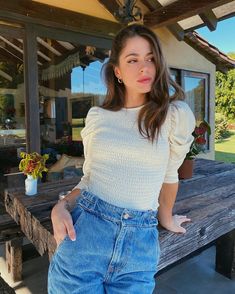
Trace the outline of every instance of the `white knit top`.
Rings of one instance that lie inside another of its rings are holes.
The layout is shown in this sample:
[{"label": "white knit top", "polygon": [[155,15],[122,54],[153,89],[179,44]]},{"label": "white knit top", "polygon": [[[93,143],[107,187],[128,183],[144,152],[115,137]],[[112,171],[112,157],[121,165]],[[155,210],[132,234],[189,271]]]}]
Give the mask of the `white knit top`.
[{"label": "white knit top", "polygon": [[83,140],[85,160],[83,167],[84,176],[75,188],[84,189],[95,194],[104,200],[116,206],[141,210],[157,209],[159,193],[163,182],[168,183],[174,183],[178,181],[178,175],[177,171],[184,159],[188,151],[193,139],[192,133],[195,126],[195,119],[193,114],[188,105],[181,101],[171,102],[166,120],[162,126],[158,139],[155,140],[154,144],[141,136],[138,129],[138,113],[142,106],[134,108],[123,108],[118,111],[105,110],[99,107],[92,107],[89,111],[86,120],[86,124],[81,134]]}]

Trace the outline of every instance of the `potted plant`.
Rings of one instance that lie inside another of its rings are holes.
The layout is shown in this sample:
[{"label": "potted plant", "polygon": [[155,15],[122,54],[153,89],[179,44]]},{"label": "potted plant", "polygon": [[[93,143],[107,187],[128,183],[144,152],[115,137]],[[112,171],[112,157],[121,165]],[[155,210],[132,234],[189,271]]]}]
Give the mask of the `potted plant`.
[{"label": "potted plant", "polygon": [[187,179],[192,177],[193,173],[193,168],[194,160],[199,153],[205,152],[207,140],[206,141],[207,136],[205,135],[210,135],[211,133],[211,129],[209,124],[204,120],[199,124],[200,125],[195,127],[194,131],[192,134],[194,138],[189,151],[186,155],[184,162],[183,162],[178,171],[179,177],[179,179]]},{"label": "potted plant", "polygon": [[23,152],[20,153],[21,160],[19,164],[19,170],[23,172],[27,177],[25,181],[25,185],[26,195],[33,195],[37,194],[37,179],[42,176],[42,172],[47,172],[48,169],[46,167],[46,162],[49,157],[49,155],[47,154],[41,155],[36,152],[29,153]]}]

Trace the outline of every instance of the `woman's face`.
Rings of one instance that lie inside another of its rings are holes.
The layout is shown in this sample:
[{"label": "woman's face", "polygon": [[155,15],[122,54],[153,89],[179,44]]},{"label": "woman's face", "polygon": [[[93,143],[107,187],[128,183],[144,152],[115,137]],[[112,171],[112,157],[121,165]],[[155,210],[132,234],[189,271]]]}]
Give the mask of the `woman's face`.
[{"label": "woman's face", "polygon": [[115,66],[114,70],[116,77],[122,80],[124,84],[126,91],[127,96],[132,97],[145,94],[150,92],[153,83],[155,79],[156,73],[156,67],[151,46],[149,42],[145,39],[141,37],[138,36],[127,39],[126,44],[121,53],[119,59],[119,65]]}]

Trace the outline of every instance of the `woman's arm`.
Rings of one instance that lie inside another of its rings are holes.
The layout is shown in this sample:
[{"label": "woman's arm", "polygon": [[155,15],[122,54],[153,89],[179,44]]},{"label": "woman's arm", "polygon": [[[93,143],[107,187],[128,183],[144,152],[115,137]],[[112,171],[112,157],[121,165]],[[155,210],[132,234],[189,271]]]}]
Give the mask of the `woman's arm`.
[{"label": "woman's arm", "polygon": [[172,216],[172,212],[176,198],[177,193],[178,189],[178,182],[176,183],[163,183],[161,191],[159,197],[159,201],[158,218],[161,225],[168,230],[177,233],[184,233],[187,231],[181,225],[182,223],[191,221],[190,220],[190,219],[185,216],[176,215]]},{"label": "woman's arm", "polygon": [[79,197],[81,189],[74,189],[62,200],[57,203],[53,208],[51,214],[51,218],[53,226],[54,237],[56,241],[57,245],[64,239],[66,235],[68,235],[72,241],[76,240],[76,235],[73,224],[72,219],[70,212],[75,206],[77,197]]}]

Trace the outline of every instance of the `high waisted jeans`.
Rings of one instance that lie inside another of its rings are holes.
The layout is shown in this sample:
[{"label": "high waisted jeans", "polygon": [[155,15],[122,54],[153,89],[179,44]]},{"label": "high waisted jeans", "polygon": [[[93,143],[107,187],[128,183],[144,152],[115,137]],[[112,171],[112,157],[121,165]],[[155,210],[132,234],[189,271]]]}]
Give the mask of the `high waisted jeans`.
[{"label": "high waisted jeans", "polygon": [[157,266],[160,252],[159,248],[156,212],[151,210],[143,211],[121,208],[110,204],[102,200],[92,193],[82,190],[72,214],[73,222],[77,236],[76,241],[71,241],[67,235],[57,249],[51,260],[48,277],[48,294],[101,294],[105,293],[112,294],[152,294],[155,285],[154,276],[157,270]]}]

